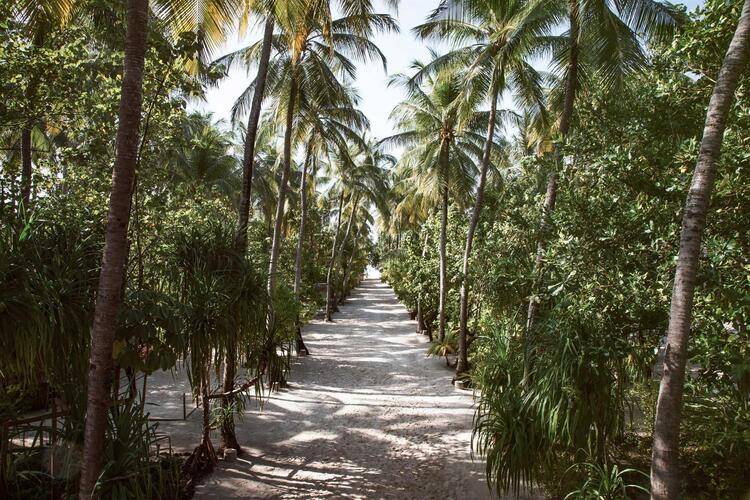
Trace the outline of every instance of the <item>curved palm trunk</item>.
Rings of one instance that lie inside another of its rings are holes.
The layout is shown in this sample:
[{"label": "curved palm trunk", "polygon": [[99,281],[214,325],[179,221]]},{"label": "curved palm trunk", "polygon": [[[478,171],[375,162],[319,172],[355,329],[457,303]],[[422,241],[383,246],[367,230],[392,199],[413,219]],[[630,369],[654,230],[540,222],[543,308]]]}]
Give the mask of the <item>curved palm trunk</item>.
[{"label": "curved palm trunk", "polygon": [[[351,269],[356,252],[356,245],[342,269],[343,277],[341,291],[342,289],[342,295],[339,300],[339,303],[343,303],[348,293],[349,289],[349,281]],[[360,232],[359,226],[355,232],[354,237],[356,241],[359,236]]]},{"label": "curved palm trunk", "polygon": [[[527,380],[530,370],[529,348],[530,338],[539,310],[539,304],[538,291],[541,287],[543,262],[551,216],[555,208],[558,186],[557,171],[561,162],[560,146],[555,144],[554,151],[555,170],[548,175],[545,199],[539,230],[540,234],[537,249],[534,268],[535,280],[527,312],[527,326],[524,338],[524,380]],[[573,113],[578,81],[579,57],[579,40],[580,32],[578,0],[571,0],[569,6],[570,42],[570,54],[563,106],[560,122],[559,130],[562,139],[564,142],[568,134]]]},{"label": "curved palm trunk", "polygon": [[447,270],[446,253],[447,223],[449,200],[449,193],[447,183],[443,190],[441,216],[441,224],[439,248],[439,305],[439,329],[438,336],[440,343],[445,340],[446,313],[445,315],[447,291],[447,278],[446,274]]},{"label": "curved palm trunk", "polygon": [[486,139],[480,169],[480,176],[474,208],[468,229],[462,265],[462,282],[460,292],[460,320],[458,346],[458,357],[456,371],[458,375],[468,371],[467,333],[468,311],[468,284],[469,262],[471,254],[474,236],[478,223],[483,202],[485,185],[492,147],[495,129],[495,122],[497,111],[498,88],[496,82],[493,82],[491,93],[491,105]]},{"label": "curved palm trunk", "polygon": [[[301,213],[295,262],[295,270],[294,293],[295,297],[300,300],[302,273],[302,263],[308,206],[307,199],[307,172],[311,156],[311,145],[308,143],[307,151],[300,184],[301,208]],[[299,315],[296,320],[297,325],[296,342],[297,352],[309,355],[309,351],[305,345],[301,331],[301,324]]]},{"label": "curved palm trunk", "polygon": [[[353,200],[352,209],[342,241],[339,248],[340,266],[342,270],[342,275],[345,270],[344,263],[344,255],[346,244],[348,243],[352,228],[356,210],[357,210],[359,199],[359,194],[357,194]],[[343,275],[342,278],[339,289],[342,297],[344,292],[343,285]],[[336,307],[336,301],[334,300],[333,307]]]},{"label": "curved palm trunk", "polygon": [[716,164],[720,156],[726,122],[740,75],[743,71],[750,55],[750,0],[745,0],[740,19],[732,40],[729,46],[708,107],[701,146],[684,211],[677,264],[671,303],[665,358],[656,411],[651,472],[651,490],[653,500],[674,500],[682,496],[679,471],[679,432],[688,339],[691,326],[694,289],[699,263],[700,247],[715,174]]},{"label": "curved palm trunk", "polygon": [[[417,333],[423,333],[426,329],[422,308],[421,301],[421,297],[417,296],[417,312],[416,316],[417,328]],[[425,260],[427,253],[427,249],[428,239],[429,233],[425,232],[425,236],[422,251],[422,259]]]},{"label": "curved palm trunk", "polygon": [[247,249],[247,230],[249,219],[254,163],[254,155],[255,145],[260,118],[262,103],[264,96],[270,56],[274,26],[274,20],[269,17],[265,24],[263,42],[256,80],[256,85],[249,115],[244,146],[243,167],[243,178],[239,212],[239,220],[237,238],[237,246],[244,255]]},{"label": "curved palm trunk", "polygon": [[137,153],[142,101],[142,87],[148,16],[148,0],[127,0],[127,24],[125,40],[125,54],[117,136],[117,152],[114,165],[107,226],[91,338],[90,364],[88,378],[86,416],[79,494],[80,499],[90,498],[102,468],[107,410],[110,404],[113,344],[119,309],[128,251],[127,234]]},{"label": "curved palm trunk", "polygon": [[339,199],[339,203],[336,228],[332,247],[332,251],[328,266],[326,284],[326,304],[325,319],[328,323],[332,321],[333,296],[332,283],[332,279],[333,269],[335,261],[337,248],[337,243],[340,230],[341,220],[343,207],[344,195],[342,190]]},{"label": "curved palm trunk", "polygon": [[[240,198],[238,228],[236,239],[236,246],[240,255],[244,258],[247,251],[247,232],[250,212],[252,185],[254,165],[254,151],[262,104],[264,95],[270,57],[274,24],[273,19],[269,17],[265,24],[262,48],[256,79],[256,86],[249,114],[244,147],[243,164],[243,180]],[[223,392],[228,393],[234,389],[236,373],[236,346],[230,346],[227,353],[223,385]],[[223,448],[235,448],[240,455],[242,451],[236,437],[233,418],[224,420],[221,431]],[[230,398],[222,398],[221,406],[226,411],[231,403]]]},{"label": "curved palm trunk", "polygon": [[[256,80],[256,86],[249,116],[245,140],[243,162],[243,178],[239,209],[238,231],[236,237],[236,246],[240,255],[244,258],[247,251],[247,232],[249,220],[254,162],[254,151],[268,70],[274,25],[273,19],[269,17],[265,24],[263,42]],[[223,385],[223,391],[227,393],[233,391],[236,374],[236,346],[230,346],[227,353]],[[233,419],[225,419],[222,425],[222,448],[235,448],[239,455],[242,451],[235,434]],[[231,402],[229,398],[222,398],[222,408],[226,411]]]},{"label": "curved palm trunk", "polygon": [[267,285],[268,306],[267,325],[269,335],[273,330],[274,323],[273,300],[276,287],[278,262],[281,246],[282,225],[288,186],[288,180],[291,168],[292,136],[295,104],[296,106],[297,89],[296,72],[293,67],[292,72],[288,108],[286,118],[286,126],[284,142],[283,167],[281,179],[273,233]]}]

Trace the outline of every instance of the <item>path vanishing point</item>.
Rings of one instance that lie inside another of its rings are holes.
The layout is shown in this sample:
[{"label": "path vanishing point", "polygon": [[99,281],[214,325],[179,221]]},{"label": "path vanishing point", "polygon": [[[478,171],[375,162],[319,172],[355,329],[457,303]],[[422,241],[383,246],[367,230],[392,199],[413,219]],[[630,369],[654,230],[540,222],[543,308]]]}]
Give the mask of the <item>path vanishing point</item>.
[{"label": "path vanishing point", "polygon": [[[376,279],[366,279],[352,294],[331,323],[315,320],[304,328],[304,337],[312,356],[297,358],[293,363],[289,388],[271,394],[264,402],[262,410],[253,402],[236,424],[238,437],[245,453],[234,462],[220,462],[216,470],[197,487],[195,499],[326,498],[480,499],[491,498],[485,482],[483,460],[472,461],[470,444],[474,402],[471,392],[455,389],[451,383],[452,374],[442,359],[426,358],[427,338],[415,333],[415,324],[390,287]],[[200,412],[196,412],[186,421],[161,425],[159,429],[172,435],[172,443],[178,451],[189,451],[200,434]],[[153,380],[148,400],[175,401],[175,405],[160,404],[160,411],[176,411],[175,380],[163,376]]]}]

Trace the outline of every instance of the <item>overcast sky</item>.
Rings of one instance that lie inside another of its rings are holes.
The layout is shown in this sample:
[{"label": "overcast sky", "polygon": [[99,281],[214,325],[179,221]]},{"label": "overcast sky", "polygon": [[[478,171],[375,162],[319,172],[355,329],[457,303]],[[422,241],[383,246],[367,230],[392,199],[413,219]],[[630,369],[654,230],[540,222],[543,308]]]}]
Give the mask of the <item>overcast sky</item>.
[{"label": "overcast sky", "polygon": [[[388,74],[408,71],[409,64],[415,59],[427,60],[429,54],[427,46],[421,41],[416,40],[411,33],[411,28],[423,22],[427,16],[438,4],[438,0],[403,0],[396,16],[402,31],[398,34],[379,35],[375,41],[388,60]],[[399,89],[387,87],[387,75],[379,63],[359,64],[356,85],[362,98],[360,107],[370,120],[373,136],[381,138],[395,133],[387,118],[395,105],[402,100],[403,95]],[[229,120],[231,105],[251,80],[244,70],[235,70],[216,88],[209,89],[206,96],[206,101],[192,104],[190,108],[196,108],[212,113],[216,119]],[[260,38],[262,34],[262,26],[258,26],[249,31],[245,40],[231,39],[221,53],[225,53],[234,50]],[[703,3],[702,0],[688,0],[684,2],[690,10]],[[381,0],[374,0],[379,12],[387,12]]]}]

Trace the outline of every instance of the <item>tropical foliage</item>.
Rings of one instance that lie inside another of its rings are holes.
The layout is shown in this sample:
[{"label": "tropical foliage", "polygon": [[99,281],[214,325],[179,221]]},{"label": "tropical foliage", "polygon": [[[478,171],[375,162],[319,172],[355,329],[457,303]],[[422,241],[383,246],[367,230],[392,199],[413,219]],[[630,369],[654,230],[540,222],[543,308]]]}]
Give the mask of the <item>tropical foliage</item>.
[{"label": "tropical foliage", "polygon": [[[191,111],[189,103],[226,74],[227,58],[207,65],[208,51],[248,16],[237,3],[216,1],[199,22],[185,15],[186,1],[154,5],[143,60],[142,113],[132,166],[132,194],[128,197],[123,284],[111,345],[112,367],[107,371],[104,429],[94,428],[90,395],[80,389],[91,383],[89,372],[94,319],[99,278],[116,207],[109,206],[110,225],[105,230],[112,164],[124,168],[113,139],[126,121],[118,118],[118,103],[127,97],[119,87],[133,54],[123,49],[122,35],[133,18],[132,6],[70,2],[71,15],[48,11],[60,17],[44,26],[44,37],[33,37],[35,10],[22,1],[3,9],[0,56],[3,87],[0,193],[2,357],[0,415],[4,430],[0,462],[0,496],[65,496],[75,493],[79,477],[92,478],[96,495],[109,498],[177,498],[189,493],[193,476],[211,468],[217,457],[210,431],[221,428],[222,446],[241,448],[232,423],[248,397],[262,397],[287,376],[290,355],[301,324],[311,318],[326,300],[315,285],[325,281],[334,234],[332,205],[339,189],[317,183],[316,178],[341,173],[328,167],[334,157],[346,159],[347,168],[369,172],[377,184],[363,183],[362,207],[386,190],[379,153],[363,138],[369,123],[356,108],[353,65],[342,54],[378,53],[368,38],[375,31],[394,27],[387,14],[374,14],[366,2],[347,2],[348,16],[332,21],[327,1],[314,7],[321,16],[311,22],[303,5],[292,2],[277,12],[284,20],[277,24],[267,96],[269,108],[281,111],[264,115],[255,144],[253,184],[247,202],[250,217],[243,228],[238,219],[243,196],[243,161],[246,129]],[[184,465],[165,447],[144,403],[149,375],[159,370],[186,372],[203,415],[203,436],[196,436],[197,449]],[[347,211],[353,237],[344,243],[334,262],[336,297],[343,298],[359,281],[371,247],[367,234],[373,221],[368,210]],[[274,240],[298,242],[277,249],[276,289],[269,296],[265,291]],[[289,79],[280,63],[299,62],[296,103],[288,107]],[[295,53],[293,29],[314,31],[312,52]],[[71,450],[57,465],[67,472],[48,474],[50,456],[59,450]],[[54,412],[41,425],[12,423],[45,410]],[[27,449],[17,437],[36,434],[35,445]],[[295,117],[284,152],[287,114]],[[77,462],[74,451],[85,444],[84,462]],[[238,230],[247,232],[246,245],[238,245]],[[104,446],[97,450],[95,437],[101,429]],[[304,210],[297,202],[304,191],[307,202]],[[297,164],[298,151],[306,155],[306,162]],[[101,456],[101,468],[87,458]],[[30,153],[25,146],[27,129],[31,139]],[[259,4],[252,14],[269,12]],[[267,324],[268,311],[273,309],[274,321]],[[33,169],[27,173],[26,153]]]},{"label": "tropical foliage", "polygon": [[[750,283],[748,217],[750,210],[750,105],[747,63],[750,50],[750,0],[708,0],[694,13],[660,0],[597,1],[519,0],[436,0],[412,35],[440,48],[389,78],[389,90],[404,96],[391,115],[394,133],[374,138],[356,86],[357,65],[388,62],[374,40],[398,32],[396,19],[367,0],[126,0],[11,0],[0,5],[0,385],[0,498],[178,498],[189,495],[196,478],[216,465],[218,448],[241,450],[247,437],[236,435],[234,423],[249,401],[287,384],[293,354],[309,354],[301,327],[317,313],[329,322],[369,265],[378,266],[429,341],[425,354],[445,358],[459,386],[476,388],[473,449],[486,463],[487,483],[501,495],[534,489],[554,498],[620,498],[650,493],[653,498],[738,498],[750,490],[745,464],[750,463]],[[174,457],[146,407],[149,378],[157,371],[186,373],[203,422],[189,458]],[[252,76],[226,122],[196,111],[194,104],[239,67]],[[248,44],[226,55],[216,53],[230,34],[247,34]],[[390,10],[399,1],[374,3]]]},{"label": "tropical foliage", "polygon": [[[596,44],[599,11],[580,16],[579,77],[568,130],[562,130],[564,84],[570,73],[569,33],[544,32],[535,43],[540,52],[548,42],[557,73],[540,85],[544,100],[518,107],[521,114],[507,130],[509,163],[498,162],[499,172],[488,180],[465,276],[460,267],[472,215],[458,197],[447,207],[447,219],[430,200],[430,191],[421,185],[418,193],[401,193],[396,175],[392,195],[402,201],[386,223],[390,233],[381,240],[378,256],[385,277],[418,320],[418,328],[431,335],[440,328],[441,297],[446,296],[446,342],[440,337],[429,353],[442,355],[460,351],[462,280],[468,283],[467,334],[469,374],[456,374],[478,389],[479,405],[474,428],[474,449],[487,459],[487,478],[501,493],[539,487],[552,496],[615,498],[638,493],[630,484],[646,487],[656,401],[662,369],[683,206],[698,152],[707,104],[743,7],[742,2],[709,2],[670,37],[669,33],[686,15],[665,5],[644,5],[641,14],[620,12],[622,36],[629,36],[627,26],[654,24],[654,37],[648,47],[636,42],[626,54],[634,59],[620,70],[603,59],[606,43]],[[701,250],[695,295],[679,447],[681,454],[680,494],[690,497],[740,497],[749,487],[739,467],[714,465],[747,462],[746,418],[727,423],[724,407],[743,415],[748,404],[745,324],[747,320],[745,245],[746,209],[742,203],[746,159],[742,145],[748,139],[744,72],[732,105]],[[489,65],[482,28],[499,24],[513,2],[445,2],[426,24],[415,29],[419,35],[448,37],[457,47],[418,70],[422,86],[454,67],[483,69]],[[407,153],[396,168],[416,172],[428,162],[410,165]],[[448,280],[442,285],[438,262],[445,254]],[[476,195],[478,178],[470,175],[470,193]],[[553,5],[538,16],[560,16]],[[653,469],[652,487],[658,487],[660,473]],[[653,489],[654,498],[677,498],[659,492]],[[702,43],[711,32],[716,44]],[[550,205],[550,178],[555,189]],[[510,95],[527,96],[517,88]],[[526,9],[541,7],[530,1]]]}]

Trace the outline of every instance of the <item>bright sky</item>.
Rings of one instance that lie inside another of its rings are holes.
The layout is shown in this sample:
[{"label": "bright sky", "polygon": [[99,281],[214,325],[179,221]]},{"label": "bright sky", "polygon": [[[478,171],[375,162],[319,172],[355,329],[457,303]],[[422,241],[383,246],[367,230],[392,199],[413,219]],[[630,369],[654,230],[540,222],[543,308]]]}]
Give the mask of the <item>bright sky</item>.
[{"label": "bright sky", "polygon": [[[415,59],[427,60],[429,54],[427,46],[413,37],[411,33],[411,28],[423,22],[427,16],[438,4],[440,0],[403,0],[396,16],[402,31],[398,34],[379,35],[374,41],[388,59],[388,74],[407,72],[409,65]],[[359,64],[356,85],[362,98],[360,108],[371,121],[371,134],[375,137],[380,138],[393,134],[394,130],[388,119],[390,113],[394,106],[402,100],[403,95],[400,89],[387,87],[387,76],[379,63]],[[210,89],[207,93],[205,102],[195,104],[191,107],[212,113],[216,119],[229,120],[230,112],[233,103],[251,80],[256,69],[252,68],[253,75],[247,75],[244,70],[233,71],[228,78],[222,81],[219,87]],[[226,46],[223,53],[229,52],[260,38],[262,34],[262,25],[250,30],[244,42],[234,38]],[[683,2],[691,11],[704,0],[688,0]],[[373,0],[378,12],[387,12],[381,0]]]}]

